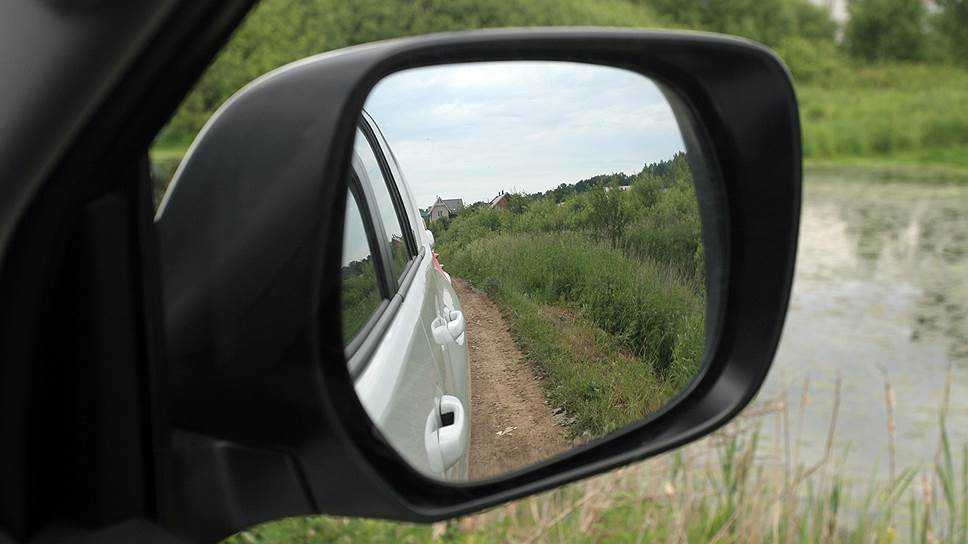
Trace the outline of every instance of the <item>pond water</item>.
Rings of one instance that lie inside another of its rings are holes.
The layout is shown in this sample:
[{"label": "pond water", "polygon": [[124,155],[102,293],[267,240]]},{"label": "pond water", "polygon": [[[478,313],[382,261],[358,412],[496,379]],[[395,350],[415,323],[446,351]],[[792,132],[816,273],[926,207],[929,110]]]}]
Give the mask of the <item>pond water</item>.
[{"label": "pond water", "polygon": [[[787,398],[787,427],[802,462],[811,463],[823,457],[839,374],[842,384],[833,452],[850,478],[887,475],[889,446],[885,385],[887,379],[893,389],[897,470],[933,461],[939,439],[939,415],[949,369],[952,376],[946,428],[957,450],[968,441],[968,186],[889,182],[843,175],[806,176],[796,274],[790,308],[774,366],[757,402],[762,409],[771,400]],[[805,379],[809,389],[801,425],[799,414]],[[775,444],[783,440],[769,423],[763,429]]]}]

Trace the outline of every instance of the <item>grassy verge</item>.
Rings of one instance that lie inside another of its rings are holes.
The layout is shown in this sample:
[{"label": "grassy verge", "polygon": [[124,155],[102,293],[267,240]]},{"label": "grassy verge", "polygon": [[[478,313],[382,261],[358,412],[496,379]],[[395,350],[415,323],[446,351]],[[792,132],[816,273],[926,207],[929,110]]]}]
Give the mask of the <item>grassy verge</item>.
[{"label": "grassy verge", "polygon": [[680,390],[677,386],[641,359],[631,354],[612,336],[568,308],[541,304],[520,293],[500,295],[501,306],[515,340],[528,362],[543,377],[550,406],[565,410],[567,427],[573,437],[599,436],[633,422],[658,409]]},{"label": "grassy verge", "polygon": [[[295,518],[266,524],[232,536],[226,543],[423,542],[494,543],[505,542],[713,542],[734,544],[842,542],[857,543],[964,543],[968,537],[968,447],[956,448],[947,440],[944,400],[933,464],[901,470],[886,480],[850,481],[839,469],[834,440],[839,407],[839,384],[831,411],[826,452],[818,459],[803,459],[792,426],[808,402],[806,387],[798,405],[781,399],[764,399],[721,431],[704,440],[664,456],[452,522],[423,525],[324,517]],[[760,433],[763,428],[777,429],[770,436]],[[886,425],[891,445],[895,439]]]},{"label": "grassy verge", "polygon": [[[813,176],[834,177],[844,181],[857,180],[925,184],[968,184],[968,166],[953,165],[953,161],[939,160],[922,160],[916,157],[909,159],[902,157],[895,157],[890,160],[879,158],[806,159],[804,167],[805,175],[808,179]],[[961,151],[968,157],[968,147]]]},{"label": "grassy verge", "polygon": [[525,356],[543,375],[550,400],[576,418],[571,430],[576,434],[589,433],[597,436],[644,417],[685,388],[698,373],[704,338],[703,319],[704,303],[697,290],[652,261],[630,258],[622,251],[594,241],[586,235],[568,231],[553,233],[497,233],[457,247],[443,243],[439,246],[442,260],[452,273],[489,292],[499,303]]}]

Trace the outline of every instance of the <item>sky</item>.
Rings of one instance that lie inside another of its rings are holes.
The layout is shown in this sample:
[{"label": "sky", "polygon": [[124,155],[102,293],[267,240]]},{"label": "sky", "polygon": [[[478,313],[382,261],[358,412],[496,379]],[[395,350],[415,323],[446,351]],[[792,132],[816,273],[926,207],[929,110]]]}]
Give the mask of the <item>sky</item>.
[{"label": "sky", "polygon": [[596,175],[619,172],[638,173],[646,163],[667,159],[684,148],[676,120],[664,96],[648,78],[626,70],[596,65],[560,62],[508,61],[456,64],[406,70],[392,74],[377,84],[364,105],[384,134],[421,209],[430,206],[437,197],[464,199],[465,204],[489,200],[501,192],[538,192]]}]

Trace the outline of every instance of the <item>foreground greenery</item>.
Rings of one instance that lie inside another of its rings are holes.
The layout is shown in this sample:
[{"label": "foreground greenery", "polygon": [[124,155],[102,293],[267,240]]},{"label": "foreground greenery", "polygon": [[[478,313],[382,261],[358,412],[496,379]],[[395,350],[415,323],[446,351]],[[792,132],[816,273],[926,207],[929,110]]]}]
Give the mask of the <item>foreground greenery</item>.
[{"label": "foreground greenery", "polygon": [[[497,543],[502,542],[712,542],[736,544],[842,542],[855,543],[964,543],[968,537],[968,447],[956,448],[948,440],[944,406],[939,421],[939,438],[932,464],[905,469],[884,480],[851,481],[839,471],[834,441],[839,401],[833,404],[825,453],[818,459],[805,459],[788,424],[807,403],[806,389],[798,408],[776,399],[760,401],[761,410],[748,413],[711,437],[670,454],[453,522],[427,525],[325,517],[299,517],[262,525],[229,538],[226,543],[419,542]],[[770,437],[760,432],[760,428],[777,428]]]}]

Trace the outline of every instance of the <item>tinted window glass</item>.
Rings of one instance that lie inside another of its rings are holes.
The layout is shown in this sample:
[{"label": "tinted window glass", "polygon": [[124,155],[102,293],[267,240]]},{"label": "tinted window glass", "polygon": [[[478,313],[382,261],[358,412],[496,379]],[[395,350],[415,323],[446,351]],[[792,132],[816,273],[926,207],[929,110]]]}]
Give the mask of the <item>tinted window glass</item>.
[{"label": "tinted window glass", "polygon": [[344,344],[349,344],[378,308],[382,299],[380,292],[378,278],[361,213],[355,198],[348,192],[343,239],[343,256],[341,273],[342,285],[342,311]]},{"label": "tinted window glass", "polygon": [[401,276],[410,256],[406,243],[403,237],[403,229],[392,200],[386,180],[380,168],[376,155],[362,131],[358,130],[356,137],[355,148],[362,161],[371,184],[376,202],[372,203],[378,211],[382,220],[391,252],[391,272],[397,279]]}]

